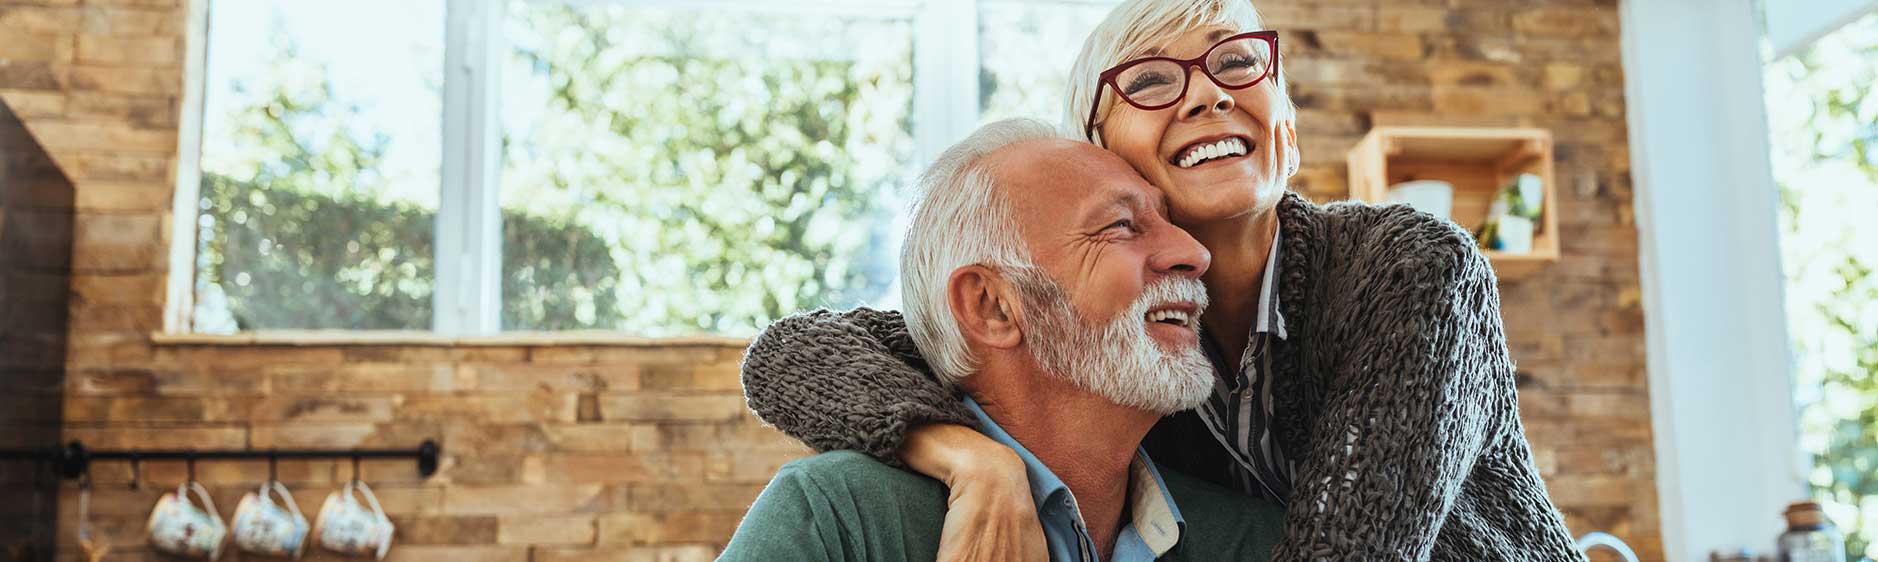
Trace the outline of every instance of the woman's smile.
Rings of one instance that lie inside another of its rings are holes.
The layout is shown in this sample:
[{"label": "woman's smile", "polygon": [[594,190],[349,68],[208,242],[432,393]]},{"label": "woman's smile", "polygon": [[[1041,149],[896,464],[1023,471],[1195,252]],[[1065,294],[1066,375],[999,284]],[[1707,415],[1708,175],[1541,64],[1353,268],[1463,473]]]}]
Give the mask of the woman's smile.
[{"label": "woman's smile", "polygon": [[1254,135],[1238,132],[1216,132],[1208,134],[1168,134],[1165,144],[1174,147],[1165,151],[1164,165],[1169,185],[1202,188],[1209,186],[1236,185],[1241,189],[1259,179],[1265,173],[1261,169],[1265,154],[1261,149],[1265,147]]},{"label": "woman's smile", "polygon": [[1213,163],[1229,161],[1247,156],[1251,147],[1256,146],[1251,140],[1239,135],[1219,135],[1212,138],[1205,138],[1191,142],[1177,150],[1169,162],[1182,169],[1189,169]]}]

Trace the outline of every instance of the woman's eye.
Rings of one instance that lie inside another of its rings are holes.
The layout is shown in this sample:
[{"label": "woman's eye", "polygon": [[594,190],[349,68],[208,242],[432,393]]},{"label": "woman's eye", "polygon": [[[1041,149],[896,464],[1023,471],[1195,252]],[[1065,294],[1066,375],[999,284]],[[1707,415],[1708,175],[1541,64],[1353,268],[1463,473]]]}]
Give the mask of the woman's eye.
[{"label": "woman's eye", "polygon": [[1132,79],[1124,89],[1125,93],[1132,95],[1138,94],[1147,89],[1171,84],[1170,80],[1158,74],[1144,74]]},{"label": "woman's eye", "polygon": [[1259,62],[1251,57],[1242,55],[1228,57],[1223,59],[1220,66],[1225,69],[1231,69],[1250,68],[1258,66]]}]

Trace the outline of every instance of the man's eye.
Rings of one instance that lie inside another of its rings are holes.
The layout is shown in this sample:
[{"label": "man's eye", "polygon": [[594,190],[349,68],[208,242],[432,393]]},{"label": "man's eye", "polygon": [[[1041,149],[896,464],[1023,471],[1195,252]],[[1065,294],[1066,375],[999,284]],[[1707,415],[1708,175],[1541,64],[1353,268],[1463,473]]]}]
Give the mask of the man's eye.
[{"label": "man's eye", "polygon": [[1128,230],[1132,231],[1134,226],[1133,221],[1126,219],[1122,219],[1108,225],[1104,230],[1111,230],[1119,227]]}]

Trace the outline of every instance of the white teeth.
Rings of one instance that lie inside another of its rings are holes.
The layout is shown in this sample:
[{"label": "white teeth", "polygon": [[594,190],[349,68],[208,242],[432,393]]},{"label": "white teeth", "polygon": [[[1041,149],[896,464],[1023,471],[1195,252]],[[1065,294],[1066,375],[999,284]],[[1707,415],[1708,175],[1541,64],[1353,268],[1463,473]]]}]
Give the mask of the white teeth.
[{"label": "white teeth", "polygon": [[1177,159],[1177,165],[1182,168],[1189,168],[1209,160],[1224,157],[1246,155],[1248,151],[1245,141],[1237,138],[1229,138],[1205,145],[1193,147]]},{"label": "white teeth", "polygon": [[1189,316],[1184,312],[1172,310],[1149,312],[1145,320],[1156,323],[1171,320],[1176,325],[1184,327],[1190,324]]}]

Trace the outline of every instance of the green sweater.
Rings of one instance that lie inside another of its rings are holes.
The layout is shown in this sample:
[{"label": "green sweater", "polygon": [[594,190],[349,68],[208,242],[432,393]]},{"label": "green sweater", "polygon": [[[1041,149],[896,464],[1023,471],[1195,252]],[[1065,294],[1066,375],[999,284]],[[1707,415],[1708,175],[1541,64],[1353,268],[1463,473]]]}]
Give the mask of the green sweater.
[{"label": "green sweater", "polygon": [[[719,559],[723,561],[824,561],[929,562],[935,560],[947,507],[947,490],[941,483],[921,475],[887,466],[855,451],[833,451],[785,465],[756,500]],[[1161,476],[1187,524],[1179,545],[1162,559],[1173,561],[1265,561],[1279,536],[1283,513],[1275,506],[1163,468]]]}]

